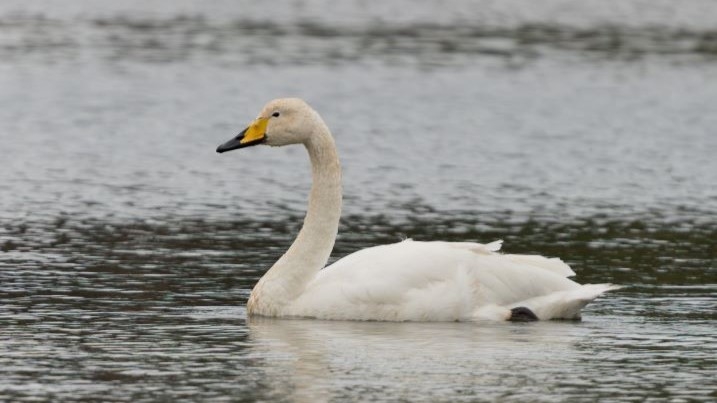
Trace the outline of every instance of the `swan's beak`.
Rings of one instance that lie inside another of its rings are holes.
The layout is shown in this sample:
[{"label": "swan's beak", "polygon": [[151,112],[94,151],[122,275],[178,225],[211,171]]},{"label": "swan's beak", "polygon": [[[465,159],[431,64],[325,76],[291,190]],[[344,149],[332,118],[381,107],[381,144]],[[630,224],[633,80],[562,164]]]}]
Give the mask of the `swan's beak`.
[{"label": "swan's beak", "polygon": [[266,138],[266,129],[268,121],[268,118],[259,118],[254,121],[245,129],[235,137],[218,147],[216,151],[220,153],[246,147],[252,146],[264,142]]}]

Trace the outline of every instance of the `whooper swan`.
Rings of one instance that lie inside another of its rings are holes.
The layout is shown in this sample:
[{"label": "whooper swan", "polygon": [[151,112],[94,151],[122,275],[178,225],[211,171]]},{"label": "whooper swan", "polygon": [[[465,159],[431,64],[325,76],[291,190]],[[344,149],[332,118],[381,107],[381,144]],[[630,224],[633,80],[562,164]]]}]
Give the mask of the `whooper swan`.
[{"label": "whooper swan", "polygon": [[290,248],[266,273],[254,287],[247,304],[248,315],[346,320],[410,321],[443,321],[580,319],[580,309],[604,292],[618,287],[610,284],[593,284],[581,285],[567,278],[576,274],[558,258],[546,258],[541,256],[500,254],[501,241],[485,244],[466,242],[423,242],[408,240],[392,244],[372,247],[355,252],[325,268],[337,235],[342,203],[341,169],[333,137],[321,116],[301,99],[288,98],[270,101],[255,120],[242,132],[216,149],[219,153],[256,145],[280,146],[301,144],[307,149],[311,163],[313,181],[303,226]]}]

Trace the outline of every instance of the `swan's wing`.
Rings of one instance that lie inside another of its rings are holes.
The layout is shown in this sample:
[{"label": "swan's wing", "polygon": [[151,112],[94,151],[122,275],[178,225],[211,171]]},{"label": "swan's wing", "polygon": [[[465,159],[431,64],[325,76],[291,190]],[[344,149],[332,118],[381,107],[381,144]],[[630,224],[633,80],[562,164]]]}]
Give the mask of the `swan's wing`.
[{"label": "swan's wing", "polygon": [[552,272],[561,276],[568,277],[575,276],[576,273],[566,264],[560,258],[548,258],[538,255],[514,255],[508,254],[503,257],[519,264],[524,264],[529,266],[538,267]]},{"label": "swan's wing", "polygon": [[[490,254],[494,252],[497,252],[501,249],[503,241],[502,240],[498,240],[487,244],[483,244],[471,242],[449,242],[439,241],[425,242],[421,242],[421,244],[429,243],[435,245],[442,245],[440,246],[455,248],[468,250],[480,254]],[[411,241],[409,238],[407,241]]]},{"label": "swan's wing", "polygon": [[[574,276],[575,272],[559,258],[548,258],[538,255],[517,255],[508,254],[502,255],[505,259],[509,259],[517,264],[536,267],[551,271],[559,275],[566,277]],[[441,244],[450,247],[466,249],[479,254],[489,254],[499,251],[502,245],[502,239],[488,244],[484,244],[465,242],[432,242],[430,243]]]},{"label": "swan's wing", "polygon": [[543,295],[575,288],[580,286],[565,277],[566,269],[559,264],[546,258],[529,256],[517,258],[513,255],[503,255],[496,253],[500,246],[499,242],[486,245],[470,243],[432,242],[416,242],[409,240],[399,243],[368,248],[349,255],[320,271],[294,305],[295,314],[302,316],[335,317],[344,313],[368,319],[393,319],[390,315],[411,320],[457,320],[470,318],[477,306],[497,305],[502,306]]}]

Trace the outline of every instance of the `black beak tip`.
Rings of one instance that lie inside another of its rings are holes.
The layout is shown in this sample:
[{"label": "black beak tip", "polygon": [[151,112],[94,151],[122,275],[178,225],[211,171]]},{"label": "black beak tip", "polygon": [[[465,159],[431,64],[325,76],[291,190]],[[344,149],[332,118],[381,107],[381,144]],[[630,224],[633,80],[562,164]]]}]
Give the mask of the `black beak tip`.
[{"label": "black beak tip", "polygon": [[241,148],[244,146],[241,142],[242,138],[243,139],[242,135],[232,139],[220,145],[216,150],[217,153],[221,153]]},{"label": "black beak tip", "polygon": [[233,150],[237,149],[242,148],[249,144],[242,144],[242,140],[244,139],[244,134],[249,129],[245,129],[233,138],[226,142],[218,146],[216,150],[217,153],[222,153]]}]

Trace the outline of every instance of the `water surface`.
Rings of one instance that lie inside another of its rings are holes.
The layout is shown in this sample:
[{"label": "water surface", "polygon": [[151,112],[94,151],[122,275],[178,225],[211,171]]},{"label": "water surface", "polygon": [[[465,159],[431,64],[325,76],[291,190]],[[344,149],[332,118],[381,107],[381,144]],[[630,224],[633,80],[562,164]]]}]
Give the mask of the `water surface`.
[{"label": "water surface", "polygon": [[[717,180],[715,4],[707,1],[669,2],[565,2],[456,2],[451,8],[439,3],[390,2],[368,9],[359,1],[332,3],[286,0],[267,8],[264,3],[142,1],[99,5],[94,2],[4,2],[0,9],[0,136],[3,151],[0,173],[0,401],[72,400],[455,401],[715,401],[717,298]],[[304,97],[325,117],[336,138],[344,170],[345,207],[333,260],[361,248],[406,238],[488,242],[504,238],[506,252],[560,256],[574,268],[579,282],[611,282],[627,286],[590,304],[582,322],[507,323],[363,323],[298,320],[247,320],[244,304],[254,283],[287,248],[300,227],[309,185],[309,165],[303,149],[250,148],[219,156],[213,150],[247,124],[268,99],[289,94]]]}]

